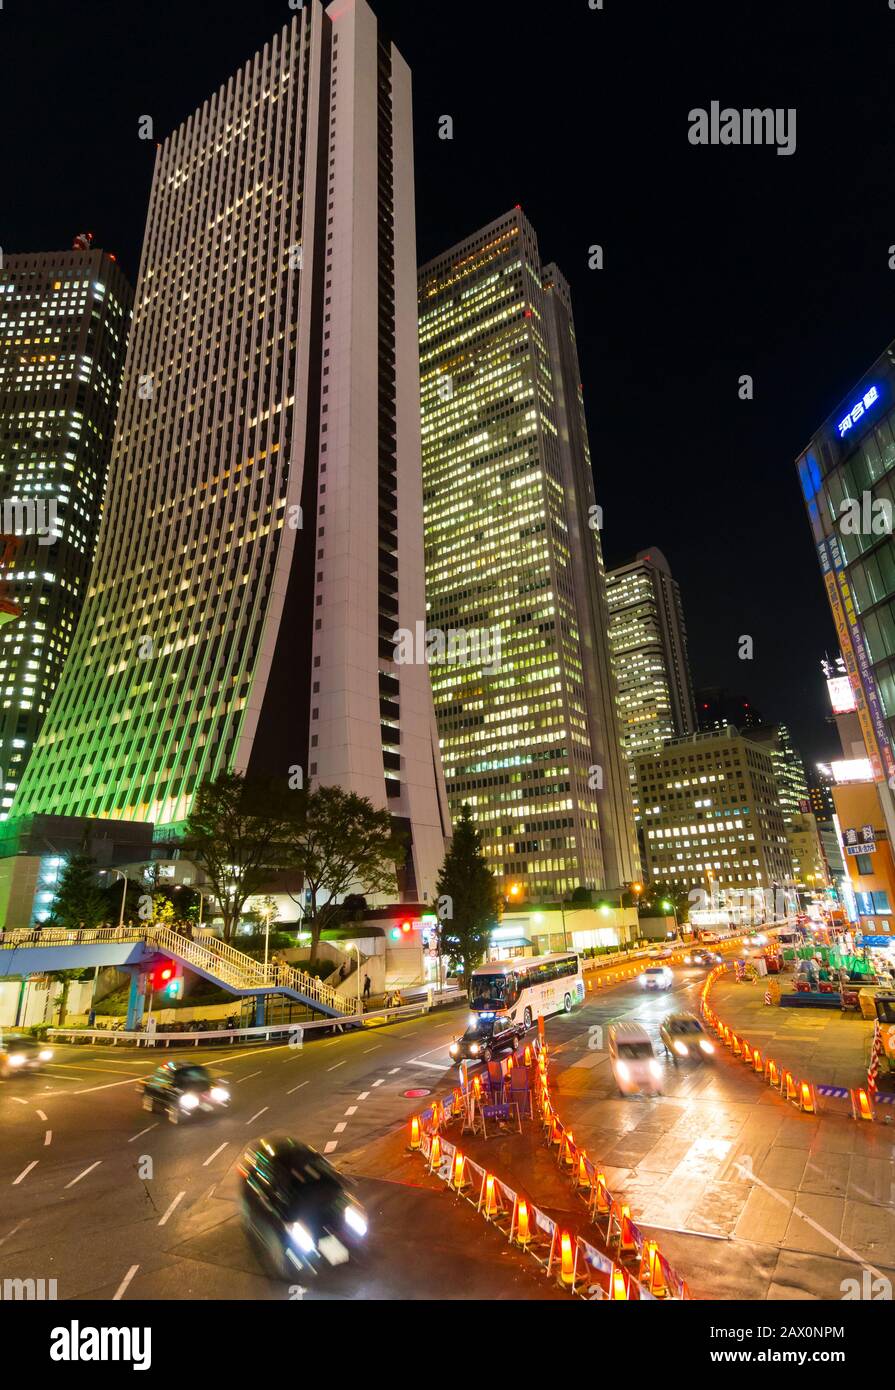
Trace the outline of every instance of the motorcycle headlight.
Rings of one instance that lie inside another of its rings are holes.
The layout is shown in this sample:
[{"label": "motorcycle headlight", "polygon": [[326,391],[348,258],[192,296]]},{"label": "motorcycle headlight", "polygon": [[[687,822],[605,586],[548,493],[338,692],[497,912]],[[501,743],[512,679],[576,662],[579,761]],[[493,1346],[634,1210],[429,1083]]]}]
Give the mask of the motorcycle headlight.
[{"label": "motorcycle headlight", "polygon": [[368,1228],[368,1224],[366,1219],[362,1212],[352,1205],[347,1207],[345,1211],[345,1224],[359,1236],[363,1237],[367,1234]]},{"label": "motorcycle headlight", "polygon": [[472,1043],[470,1047],[470,1051],[472,1055],[477,1055],[480,1050],[479,1043]]},{"label": "motorcycle headlight", "polygon": [[23,1054],[19,1053],[11,1053],[8,1058],[9,1065],[12,1067],[19,1067],[25,1065],[25,1058]]},{"label": "motorcycle headlight", "polygon": [[45,1062],[52,1060],[54,1054],[52,1049],[48,1048],[40,1049],[39,1056],[39,1060]]},{"label": "motorcycle headlight", "polygon": [[649,1065],[649,1069],[652,1076],[657,1078],[661,1076],[662,1072],[660,1064],[657,1060],[652,1060]]},{"label": "motorcycle headlight", "polygon": [[714,1052],[714,1045],[709,1039],[705,1038],[700,1040],[699,1046],[703,1052],[710,1054]]},{"label": "motorcycle headlight", "polygon": [[459,1046],[456,1042],[450,1045],[449,1051],[452,1056],[456,1056],[459,1052]]},{"label": "motorcycle headlight", "polygon": [[315,1242],[310,1232],[301,1222],[295,1221],[286,1228],[290,1239],[304,1254],[311,1254],[315,1249]]},{"label": "motorcycle headlight", "polygon": [[184,1110],[191,1111],[198,1107],[199,1103],[198,1097],[192,1092],[186,1092],[180,1098],[179,1104]]},{"label": "motorcycle headlight", "polygon": [[674,1051],[680,1056],[688,1056],[688,1048],[682,1041],[676,1040],[673,1045]]},{"label": "motorcycle headlight", "polygon": [[220,1086],[216,1086],[212,1088],[210,1093],[211,1099],[217,1103],[224,1103],[230,1099],[230,1094],[228,1090]]},{"label": "motorcycle headlight", "polygon": [[617,1064],[618,1075],[624,1080],[628,1080],[630,1073],[630,1067],[624,1062],[620,1060]]}]

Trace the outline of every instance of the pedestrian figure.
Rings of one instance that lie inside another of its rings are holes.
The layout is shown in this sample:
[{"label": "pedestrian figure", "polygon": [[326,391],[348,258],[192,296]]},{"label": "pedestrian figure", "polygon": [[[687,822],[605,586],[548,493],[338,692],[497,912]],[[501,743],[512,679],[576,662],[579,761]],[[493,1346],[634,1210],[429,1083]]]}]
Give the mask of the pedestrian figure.
[{"label": "pedestrian figure", "polygon": [[339,969],[339,982],[343,983],[347,973],[347,963],[343,961]]},{"label": "pedestrian figure", "polygon": [[371,981],[369,975],[366,973],[364,977],[363,994],[364,1001],[370,997],[371,987]]}]

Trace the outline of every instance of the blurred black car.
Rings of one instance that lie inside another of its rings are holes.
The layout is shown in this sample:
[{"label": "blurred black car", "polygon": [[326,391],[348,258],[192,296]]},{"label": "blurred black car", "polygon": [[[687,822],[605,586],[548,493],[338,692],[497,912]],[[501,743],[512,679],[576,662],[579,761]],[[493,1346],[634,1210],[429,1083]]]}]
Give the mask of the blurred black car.
[{"label": "blurred black car", "polygon": [[491,1014],[483,1014],[471,1017],[464,1034],[452,1043],[449,1050],[452,1060],[459,1063],[465,1059],[489,1062],[499,1053],[515,1052],[519,1039],[525,1035],[524,1025],[514,1022],[505,1015]]},{"label": "blurred black car", "polygon": [[356,1258],[367,1234],[368,1224],[364,1208],[351,1192],[349,1184],[316,1149],[288,1136],[259,1140],[247,1149],[238,1168],[242,1180],[240,1201],[244,1224],[261,1252],[267,1267],[275,1277],[290,1279],[300,1268],[316,1272],[322,1261],[334,1267]]},{"label": "blurred black car", "polygon": [[52,1060],[53,1050],[31,1036],[11,1033],[0,1033],[0,1079],[7,1079],[26,1072],[39,1070],[42,1065]]},{"label": "blurred black car", "polygon": [[722,956],[718,953],[703,947],[697,947],[686,955],[684,959],[684,965],[709,968],[722,961]]},{"label": "blurred black car", "polygon": [[166,1114],[169,1121],[176,1124],[185,1119],[227,1108],[230,1101],[229,1089],[213,1078],[207,1068],[199,1065],[167,1062],[141,1083],[144,1110],[151,1112],[160,1111]]}]

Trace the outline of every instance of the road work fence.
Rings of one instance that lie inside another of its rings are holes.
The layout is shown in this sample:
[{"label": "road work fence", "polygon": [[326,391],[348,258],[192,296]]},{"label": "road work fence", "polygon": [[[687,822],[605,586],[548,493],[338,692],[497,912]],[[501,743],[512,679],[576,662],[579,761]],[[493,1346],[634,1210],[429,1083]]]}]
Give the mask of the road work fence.
[{"label": "road work fence", "polygon": [[[627,1301],[689,1298],[687,1287],[657,1249],[631,1220],[628,1208],[611,1197],[602,1179],[584,1153],[574,1149],[573,1171],[591,1172],[594,1197],[586,1195],[589,1217],[603,1237],[604,1249],[556,1220],[496,1173],[475,1162],[442,1132],[453,1121],[460,1121],[463,1129],[475,1129],[475,1112],[511,1105],[506,1098],[527,1089],[538,1097],[539,1112],[543,1119],[542,1097],[549,1102],[546,1072],[546,1050],[535,1043],[526,1047],[523,1062],[492,1063],[488,1075],[478,1074],[428,1109],[410,1118],[409,1148],[420,1155],[428,1171],[445,1184],[458,1200],[465,1200],[512,1245],[524,1252],[569,1294],[588,1301]],[[530,1083],[527,1088],[512,1085],[512,1073],[527,1070]],[[573,1150],[572,1138],[559,1126],[570,1154]],[[576,1182],[575,1189],[583,1196],[586,1188]],[[602,1196],[609,1198],[604,1212]]]},{"label": "road work fence", "polygon": [[729,969],[725,963],[714,968],[706,978],[700,996],[700,1006],[704,1020],[713,1029],[722,1045],[760,1080],[805,1114],[831,1113],[841,1115],[859,1122],[880,1122],[891,1125],[895,1095],[880,1092],[870,1087],[849,1088],[802,1079],[757,1047],[752,1046],[744,1035],[738,1034],[720,1019],[708,1003],[711,986]]}]

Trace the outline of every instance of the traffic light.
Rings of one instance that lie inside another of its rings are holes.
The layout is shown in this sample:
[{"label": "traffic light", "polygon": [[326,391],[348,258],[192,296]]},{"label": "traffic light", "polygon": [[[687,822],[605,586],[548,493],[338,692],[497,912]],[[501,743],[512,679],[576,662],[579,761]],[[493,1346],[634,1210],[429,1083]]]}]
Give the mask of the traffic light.
[{"label": "traffic light", "polygon": [[152,978],[152,984],[155,992],[165,992],[171,997],[180,997],[182,990],[182,968],[175,962],[169,960],[162,963],[155,968]]}]

